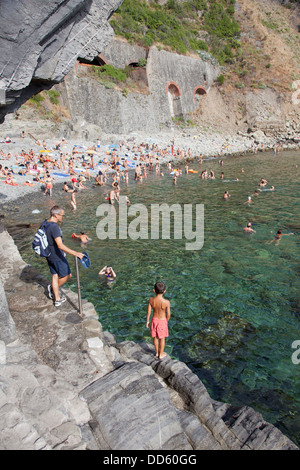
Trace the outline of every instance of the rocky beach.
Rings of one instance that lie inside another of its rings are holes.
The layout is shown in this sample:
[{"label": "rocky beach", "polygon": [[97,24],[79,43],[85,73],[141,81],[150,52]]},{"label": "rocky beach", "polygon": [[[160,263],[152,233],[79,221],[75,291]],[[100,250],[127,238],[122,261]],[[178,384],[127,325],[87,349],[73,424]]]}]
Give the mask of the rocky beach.
[{"label": "rocky beach", "polygon": [[[4,183],[4,176],[0,189],[0,203],[4,204],[18,199],[27,194],[41,190],[41,184],[34,181],[36,175],[36,171],[30,171],[25,175],[18,174],[21,168],[16,162],[16,157],[22,163],[21,153],[23,149],[27,153],[32,149],[35,155],[51,155],[51,159],[55,160],[59,163],[59,151],[71,155],[74,148],[79,151],[76,155],[79,161],[74,165],[78,175],[80,174],[81,163],[84,157],[88,157],[88,149],[96,149],[94,156],[95,170],[91,172],[92,180],[97,174],[99,169],[103,167],[103,158],[109,157],[115,146],[116,153],[120,158],[120,163],[126,157],[131,160],[133,164],[130,169],[134,168],[136,164],[143,163],[139,157],[148,153],[159,159],[160,165],[166,165],[170,161],[174,162],[172,166],[183,165],[186,161],[198,163],[200,155],[205,160],[214,158],[220,160],[225,156],[253,154],[269,150],[296,150],[300,148],[300,138],[297,132],[289,129],[284,134],[268,136],[262,131],[243,133],[224,132],[213,128],[203,128],[179,130],[175,128],[156,134],[136,132],[128,135],[103,134],[93,128],[92,134],[94,138],[86,141],[82,133],[70,133],[62,143],[65,134],[51,135],[50,129],[44,129],[44,124],[19,122],[8,118],[1,128],[0,145],[0,159],[2,166],[13,170],[13,178],[16,182],[15,186]],[[52,174],[59,172],[67,175],[68,171],[57,168],[53,170],[50,165],[49,171],[53,178],[54,184],[66,181],[70,182],[70,177],[56,176]],[[168,153],[164,156],[152,149],[152,145],[161,150],[166,149]],[[143,150],[142,154],[135,149],[141,146]],[[123,148],[119,149],[119,142],[123,143]],[[46,144],[46,149],[41,145],[44,140]],[[100,147],[96,147],[98,138],[100,142]],[[174,150],[173,155],[171,151],[172,141]],[[181,155],[175,154],[179,148]],[[20,137],[23,131],[26,137]],[[37,166],[42,170],[42,163]],[[57,144],[61,144],[57,151]],[[45,172],[41,171],[42,177]],[[6,143],[8,137],[10,142]]]}]

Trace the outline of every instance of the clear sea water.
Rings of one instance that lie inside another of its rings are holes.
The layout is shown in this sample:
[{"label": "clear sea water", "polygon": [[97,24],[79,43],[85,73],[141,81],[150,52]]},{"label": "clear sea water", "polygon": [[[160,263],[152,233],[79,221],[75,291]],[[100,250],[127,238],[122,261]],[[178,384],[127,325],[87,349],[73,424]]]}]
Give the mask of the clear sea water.
[{"label": "clear sea water", "polygon": [[[165,168],[163,178],[152,173],[141,183],[135,183],[132,175],[128,186],[121,184],[121,194],[127,195],[132,203],[143,203],[148,209],[152,203],[205,204],[205,239],[203,249],[196,251],[185,250],[186,240],[99,240],[96,235],[96,226],[100,219],[96,214],[97,205],[104,203],[108,188],[93,187],[80,193],[77,198],[78,208],[76,212],[71,211],[70,196],[55,188],[52,197],[30,196],[22,205],[22,210],[6,219],[7,224],[30,222],[35,224],[28,229],[14,230],[15,240],[25,261],[36,266],[50,279],[47,264],[33,256],[30,244],[38,223],[48,216],[50,207],[58,203],[65,207],[66,215],[63,225],[64,242],[71,247],[88,252],[92,263],[90,269],[79,268],[82,296],[94,304],[103,328],[115,334],[118,340],[152,341],[145,325],[148,298],[153,295],[153,285],[159,279],[167,284],[166,298],[171,301],[171,315],[166,350],[172,357],[183,361],[201,378],[213,399],[239,406],[249,405],[262,414],[265,419],[277,426],[296,443],[300,446],[300,365],[292,362],[293,342],[300,339],[300,219],[299,152],[283,152],[276,156],[269,152],[254,155],[226,157],[222,168],[216,159],[189,165],[199,173],[180,176],[176,187]],[[118,276],[109,289],[106,283],[97,272],[106,264],[112,265]],[[275,192],[261,190],[250,205],[246,201],[258,186],[261,176],[268,180],[267,188],[274,184]],[[72,239],[72,233],[84,230],[93,240],[82,250],[78,242]],[[278,229],[295,235],[283,237],[279,244],[269,243]],[[215,171],[216,180],[201,180],[200,173],[204,168]],[[75,261],[69,258],[74,275],[69,286],[76,291]],[[249,220],[256,234],[244,234],[243,229]],[[232,197],[226,201],[221,197],[226,189]],[[34,209],[40,210],[40,214],[31,214]],[[219,179],[223,170],[224,180]]]}]

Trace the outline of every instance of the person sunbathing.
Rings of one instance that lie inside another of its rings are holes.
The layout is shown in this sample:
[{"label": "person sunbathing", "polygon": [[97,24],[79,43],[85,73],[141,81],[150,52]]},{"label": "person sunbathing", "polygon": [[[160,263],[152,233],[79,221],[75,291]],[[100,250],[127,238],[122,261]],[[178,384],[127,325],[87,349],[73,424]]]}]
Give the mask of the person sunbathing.
[{"label": "person sunbathing", "polygon": [[6,178],[5,183],[8,184],[13,185],[17,185],[17,181],[12,177],[12,173],[10,172],[8,172]]}]

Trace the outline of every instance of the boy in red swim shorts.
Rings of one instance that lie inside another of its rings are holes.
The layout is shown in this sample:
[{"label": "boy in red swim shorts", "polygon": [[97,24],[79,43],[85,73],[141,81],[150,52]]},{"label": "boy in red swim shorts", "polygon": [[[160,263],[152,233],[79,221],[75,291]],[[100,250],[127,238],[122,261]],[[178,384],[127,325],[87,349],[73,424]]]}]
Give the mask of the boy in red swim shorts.
[{"label": "boy in red swim shorts", "polygon": [[153,310],[153,314],[150,331],[151,335],[154,339],[154,344],[156,352],[156,358],[161,359],[168,355],[164,352],[165,342],[165,338],[168,337],[168,322],[171,316],[170,309],[170,302],[162,297],[166,290],[165,284],[161,282],[157,282],[154,287],[154,292],[156,293],[156,297],[151,297],[149,300],[147,312],[146,327],[149,328],[150,323],[150,319],[152,308]]}]

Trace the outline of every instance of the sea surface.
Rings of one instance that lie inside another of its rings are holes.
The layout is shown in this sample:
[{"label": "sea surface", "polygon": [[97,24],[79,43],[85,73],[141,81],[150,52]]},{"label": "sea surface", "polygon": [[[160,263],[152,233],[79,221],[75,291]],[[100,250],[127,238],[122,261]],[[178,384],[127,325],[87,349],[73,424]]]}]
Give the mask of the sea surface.
[{"label": "sea surface", "polygon": [[[31,222],[30,228],[20,227],[11,231],[24,260],[37,267],[50,279],[47,263],[33,255],[31,244],[35,232],[40,222],[49,215],[49,209],[55,204],[63,204],[66,214],[62,228],[65,243],[73,249],[88,252],[92,265],[87,269],[79,265],[82,296],[94,304],[103,328],[116,335],[117,340],[152,341],[146,325],[147,304],[157,280],[165,281],[167,288],[165,296],[171,303],[171,315],[166,350],[172,357],[185,362],[202,380],[213,399],[239,406],[250,405],[300,446],[300,354],[291,345],[300,339],[300,189],[299,180],[300,152],[286,152],[277,155],[267,152],[254,155],[225,157],[221,166],[218,159],[204,160],[201,166],[197,161],[189,166],[199,173],[182,174],[175,185],[166,168],[162,177],[152,172],[141,182],[135,182],[132,173],[128,186],[121,182],[121,195],[127,195],[132,205],[139,203],[148,212],[150,221],[152,204],[178,204],[184,215],[184,205],[204,204],[204,244],[200,250],[186,250],[187,238],[173,239],[171,219],[171,239],[135,239],[120,239],[117,230],[115,239],[100,240],[96,234],[97,224],[104,219],[97,214],[97,207],[107,203],[105,198],[110,186],[102,187],[91,186],[77,195],[77,212],[72,211],[69,195],[55,187],[52,198],[34,194],[19,204],[20,212],[12,213],[5,219],[9,226]],[[97,273],[105,265],[111,265],[117,274],[116,280],[108,285]],[[83,248],[72,237],[72,233],[86,232],[93,240]],[[262,176],[268,180],[265,190],[274,185],[275,191],[263,190],[252,196]],[[199,174],[205,169],[215,171],[215,180],[202,180]],[[68,256],[74,275],[69,285],[76,292],[75,260]],[[283,236],[279,244],[272,242],[277,229],[290,236]],[[138,231],[137,214],[128,217],[127,222]],[[257,233],[247,234],[242,230],[250,220]],[[225,189],[232,195],[228,201],[222,198]],[[118,207],[116,207],[116,225],[118,229]],[[223,170],[225,179],[219,178]],[[247,202],[250,195],[253,203]]]}]

